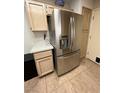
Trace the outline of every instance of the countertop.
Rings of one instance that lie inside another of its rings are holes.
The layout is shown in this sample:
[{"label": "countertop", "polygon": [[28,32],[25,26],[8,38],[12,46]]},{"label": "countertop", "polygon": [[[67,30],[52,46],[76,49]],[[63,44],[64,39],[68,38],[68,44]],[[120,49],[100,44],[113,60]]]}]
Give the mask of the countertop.
[{"label": "countertop", "polygon": [[48,42],[50,41],[40,41],[36,43],[35,43],[32,48],[30,52],[31,53],[33,53],[43,51],[49,50],[53,49],[53,46]]}]

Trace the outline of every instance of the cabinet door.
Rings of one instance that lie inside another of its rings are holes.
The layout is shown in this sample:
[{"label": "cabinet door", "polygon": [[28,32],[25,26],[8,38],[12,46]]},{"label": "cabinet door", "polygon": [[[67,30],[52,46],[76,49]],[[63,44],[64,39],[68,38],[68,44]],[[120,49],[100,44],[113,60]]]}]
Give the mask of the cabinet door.
[{"label": "cabinet door", "polygon": [[48,74],[48,73],[53,71],[53,63],[52,56],[50,57],[44,58],[39,60],[38,63],[39,61],[40,72],[41,70],[41,75],[43,75]]},{"label": "cabinet door", "polygon": [[54,9],[54,7],[49,5],[46,5],[46,13],[47,15],[51,15],[53,13]]},{"label": "cabinet door", "polygon": [[29,18],[31,26],[32,31],[47,31],[48,30],[47,23],[47,19],[45,9],[44,4],[39,4],[41,5],[30,3],[28,5],[28,10]]}]

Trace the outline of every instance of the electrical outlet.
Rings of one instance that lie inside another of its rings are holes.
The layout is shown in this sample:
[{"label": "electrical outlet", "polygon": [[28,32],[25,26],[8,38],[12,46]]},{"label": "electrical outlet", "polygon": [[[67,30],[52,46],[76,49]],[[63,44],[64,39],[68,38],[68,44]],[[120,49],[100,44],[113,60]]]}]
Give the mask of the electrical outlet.
[{"label": "electrical outlet", "polygon": [[96,57],[96,62],[99,63],[100,63],[100,58],[98,57]]}]

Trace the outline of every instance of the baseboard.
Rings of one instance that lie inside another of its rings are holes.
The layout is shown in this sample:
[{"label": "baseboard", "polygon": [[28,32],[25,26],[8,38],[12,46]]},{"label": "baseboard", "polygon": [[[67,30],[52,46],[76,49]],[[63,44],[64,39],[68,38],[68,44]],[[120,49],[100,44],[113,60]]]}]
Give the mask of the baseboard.
[{"label": "baseboard", "polygon": [[87,57],[80,57],[80,62],[83,62],[81,61]]},{"label": "baseboard", "polygon": [[101,64],[99,63],[98,63],[88,58],[85,59],[87,59],[99,65]]}]

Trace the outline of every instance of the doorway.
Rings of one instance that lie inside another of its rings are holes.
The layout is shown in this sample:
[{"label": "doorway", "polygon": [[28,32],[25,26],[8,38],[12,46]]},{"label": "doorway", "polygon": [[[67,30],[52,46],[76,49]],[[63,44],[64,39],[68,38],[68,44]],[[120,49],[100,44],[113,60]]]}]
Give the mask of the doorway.
[{"label": "doorway", "polygon": [[83,30],[82,28],[81,39],[81,58],[85,57],[86,55],[87,48],[88,40],[89,31],[90,27],[90,23],[92,11],[91,9],[84,7],[82,9],[82,16],[83,14],[82,18],[83,16],[82,21],[82,26]]}]

